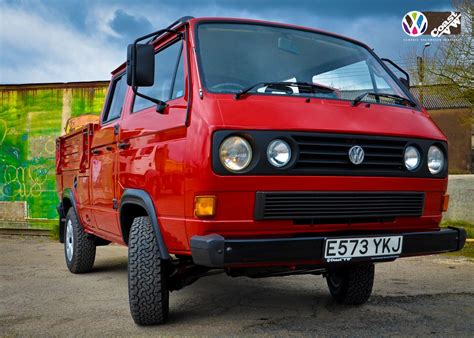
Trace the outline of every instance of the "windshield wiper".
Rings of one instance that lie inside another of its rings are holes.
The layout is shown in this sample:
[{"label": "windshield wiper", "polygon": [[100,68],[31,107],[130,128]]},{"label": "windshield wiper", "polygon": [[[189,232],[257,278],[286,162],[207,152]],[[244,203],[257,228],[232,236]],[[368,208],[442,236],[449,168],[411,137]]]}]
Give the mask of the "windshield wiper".
[{"label": "windshield wiper", "polygon": [[323,93],[333,93],[335,90],[327,87],[311,83],[301,82],[259,82],[241,90],[240,92],[236,93],[234,97],[237,101],[242,95],[249,93],[252,89],[264,87],[264,86],[276,88],[284,88],[293,87],[306,88],[310,89],[314,92]]},{"label": "windshield wiper", "polygon": [[352,102],[352,106],[357,106],[362,100],[368,96],[373,96],[377,98],[378,100],[378,97],[384,97],[394,99],[395,101],[407,103],[408,105],[412,107],[416,107],[417,105],[415,102],[409,99],[395,94],[381,93],[370,92],[366,92],[356,97]]}]

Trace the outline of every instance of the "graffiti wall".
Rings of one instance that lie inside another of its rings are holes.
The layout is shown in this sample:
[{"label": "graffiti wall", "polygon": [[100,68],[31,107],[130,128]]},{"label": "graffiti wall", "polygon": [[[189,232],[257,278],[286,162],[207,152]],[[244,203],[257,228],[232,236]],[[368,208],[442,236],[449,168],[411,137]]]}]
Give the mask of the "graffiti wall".
[{"label": "graffiti wall", "polygon": [[64,128],[68,119],[82,114],[100,114],[107,88],[108,82],[94,82],[92,83],[75,83],[59,84],[0,86],[0,210],[0,221],[7,221],[15,215],[24,214],[25,219],[57,219],[56,207],[58,200],[55,188],[55,139],[64,132]]}]

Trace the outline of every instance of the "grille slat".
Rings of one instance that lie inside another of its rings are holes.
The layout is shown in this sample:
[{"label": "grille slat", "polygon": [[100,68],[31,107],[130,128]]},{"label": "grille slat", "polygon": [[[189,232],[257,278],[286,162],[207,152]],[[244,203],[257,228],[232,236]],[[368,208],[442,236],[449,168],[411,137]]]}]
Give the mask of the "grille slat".
[{"label": "grille slat", "polygon": [[342,218],[349,219],[355,218],[406,217],[418,217],[422,215],[425,195],[421,192],[308,192],[257,192],[255,208],[255,219],[291,219],[295,220],[308,219],[338,219]]},{"label": "grille slat", "polygon": [[347,151],[324,150],[314,149],[307,150],[301,149],[300,152],[300,154],[310,155],[329,156],[333,156],[346,155],[347,153]]},{"label": "grille slat", "polygon": [[[307,202],[305,203],[286,203],[288,204],[280,203],[267,203],[267,208],[272,208],[270,207],[277,208],[294,207],[303,208],[310,207],[316,209],[314,206],[314,203]],[[326,203],[318,202],[321,207],[328,208],[334,207],[335,208],[341,208],[339,203],[330,202],[332,203]],[[397,202],[399,203],[394,202],[390,204],[394,207],[405,207],[406,203]],[[382,207],[386,207],[386,203],[382,203],[372,203],[372,208]],[[352,203],[353,207],[350,208],[357,208],[366,204],[364,203]]]},{"label": "grille slat", "polygon": [[359,200],[367,199],[372,200],[375,198],[383,200],[384,199],[388,200],[401,199],[403,200],[408,199],[422,199],[422,196],[400,196],[396,195],[392,196],[386,196],[379,194],[370,194],[370,196],[364,195],[367,194],[362,192],[358,194],[343,194],[339,195],[339,192],[335,192],[331,193],[322,193],[316,197],[314,194],[301,193],[300,197],[293,194],[282,193],[277,196],[268,196],[267,201],[283,199],[287,200],[289,197],[293,200],[300,199],[305,200],[310,199],[327,200],[331,199],[340,200],[348,199],[346,200],[352,200],[352,198],[356,198]]},{"label": "grille slat", "polygon": [[344,160],[342,159],[338,160],[330,159],[319,159],[321,160],[315,159],[303,159],[305,160],[300,159],[299,162],[300,163],[310,163],[319,164],[317,163],[324,164],[348,164],[349,162],[348,160]]},{"label": "grille slat", "polygon": [[364,166],[367,165],[378,165],[395,166],[399,167],[403,164],[399,162],[380,161],[366,160],[364,162]]},{"label": "grille slat", "polygon": [[[282,207],[280,206],[272,208],[273,207],[267,207],[266,212],[276,212],[285,211],[283,212],[292,211],[312,211],[310,212],[316,211],[320,212],[333,211],[336,209],[340,211],[346,210],[348,211],[353,210],[357,211],[361,210],[361,206],[347,206],[341,207],[340,205],[336,205],[328,206],[327,205],[318,207],[312,206],[290,206]],[[400,205],[386,206],[388,205],[380,206],[382,205],[376,206],[371,205],[370,210],[390,210],[394,209],[407,210],[418,210],[417,206],[412,207],[408,207],[405,205]]]},{"label": "grille slat", "polygon": [[401,154],[397,154],[383,153],[369,153],[364,156],[369,157],[376,157],[391,158],[395,158],[399,159],[401,156]]}]

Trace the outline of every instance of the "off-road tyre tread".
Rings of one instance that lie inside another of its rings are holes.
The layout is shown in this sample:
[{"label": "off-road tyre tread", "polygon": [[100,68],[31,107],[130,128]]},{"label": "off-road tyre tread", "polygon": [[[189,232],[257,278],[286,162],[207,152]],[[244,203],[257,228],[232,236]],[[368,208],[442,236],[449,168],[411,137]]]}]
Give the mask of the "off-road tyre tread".
[{"label": "off-road tyre tread", "polygon": [[150,221],[149,217],[136,217],[131,227],[129,239],[128,272],[129,298],[130,309],[132,317],[136,324],[141,325],[155,325],[164,323],[167,319],[169,310],[169,292],[167,286],[167,280],[165,270],[165,263],[161,258],[157,240]]},{"label": "off-road tyre tread", "polygon": [[67,226],[68,220],[71,220],[73,228],[74,243],[73,256],[70,262],[67,258],[66,251],[65,251],[66,263],[70,272],[77,274],[84,273],[91,271],[95,262],[96,252],[96,245],[93,239],[89,237],[87,233],[86,234],[78,218],[74,209],[70,208],[67,214],[65,226]]},{"label": "off-road tyre tread", "polygon": [[331,295],[338,303],[346,305],[360,305],[366,303],[369,299],[371,295],[374,281],[375,269],[374,264],[366,264],[360,265],[349,266],[338,272],[343,275],[343,281],[339,287],[334,287],[328,277],[327,282]]}]

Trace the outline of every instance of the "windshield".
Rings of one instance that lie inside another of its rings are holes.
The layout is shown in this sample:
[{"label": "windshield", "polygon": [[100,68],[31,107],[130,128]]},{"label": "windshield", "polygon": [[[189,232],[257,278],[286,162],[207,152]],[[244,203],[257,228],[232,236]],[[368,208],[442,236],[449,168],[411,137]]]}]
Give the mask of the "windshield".
[{"label": "windshield", "polygon": [[[207,90],[214,93],[238,93],[251,87],[248,93],[275,95],[296,95],[347,100],[352,100],[367,92],[392,94],[408,99],[407,95],[366,48],[346,40],[318,33],[279,27],[251,24],[217,23],[203,23],[198,26],[198,43],[203,83]],[[362,101],[394,104],[402,104],[393,98],[368,95]],[[297,85],[297,83],[315,84],[326,90],[308,90]],[[288,87],[267,85],[274,82],[292,82]]]}]

